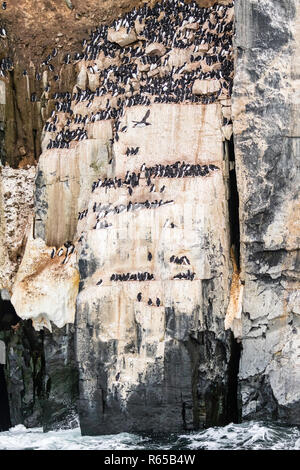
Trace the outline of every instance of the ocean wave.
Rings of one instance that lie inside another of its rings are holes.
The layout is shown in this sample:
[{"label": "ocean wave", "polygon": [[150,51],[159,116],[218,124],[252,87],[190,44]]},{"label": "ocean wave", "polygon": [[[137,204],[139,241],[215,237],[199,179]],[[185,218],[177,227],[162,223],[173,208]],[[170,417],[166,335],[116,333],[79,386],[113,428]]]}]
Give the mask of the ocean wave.
[{"label": "ocean wave", "polygon": [[79,428],[64,430],[51,431],[44,433],[42,428],[27,428],[22,425],[15,426],[8,431],[0,433],[0,450],[157,450],[239,450],[263,450],[267,449],[280,450],[300,450],[300,428],[285,426],[273,423],[253,422],[238,424],[229,424],[223,427],[213,427],[202,431],[182,434],[173,434],[160,436],[123,433],[112,435],[90,436],[82,436]]}]

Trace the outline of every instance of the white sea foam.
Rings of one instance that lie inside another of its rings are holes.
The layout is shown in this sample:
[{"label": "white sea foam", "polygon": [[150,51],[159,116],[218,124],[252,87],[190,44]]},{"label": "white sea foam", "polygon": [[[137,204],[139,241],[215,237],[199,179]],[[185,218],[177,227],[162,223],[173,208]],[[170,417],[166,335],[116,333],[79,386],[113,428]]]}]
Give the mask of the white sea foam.
[{"label": "white sea foam", "polygon": [[3,450],[89,450],[126,450],[135,448],[138,449],[141,438],[132,434],[122,433],[114,435],[90,436],[82,436],[79,428],[67,430],[51,431],[44,433],[42,428],[36,428],[28,429],[21,425],[19,425],[7,431],[0,433],[0,449]]},{"label": "white sea foam", "polygon": [[299,449],[300,439],[300,427],[293,427],[283,426],[273,423],[252,422],[254,421],[240,424],[232,424],[222,427],[214,427],[198,433],[189,434],[180,436],[178,440],[178,444],[186,442],[187,449],[223,450],[229,449],[244,450],[257,450],[270,449],[274,450],[295,449]]},{"label": "white sea foam", "polygon": [[156,437],[152,436],[140,436],[135,434],[121,433],[114,435],[88,436],[82,436],[79,428],[67,430],[51,431],[43,434],[42,428],[34,428],[28,429],[21,425],[16,426],[8,431],[0,433],[0,450],[134,450],[153,450],[157,449],[172,450],[180,449],[193,450],[254,449],[281,449],[300,450],[300,428],[283,426],[258,422],[249,422],[241,424],[232,424],[222,427],[214,427],[198,432]]}]

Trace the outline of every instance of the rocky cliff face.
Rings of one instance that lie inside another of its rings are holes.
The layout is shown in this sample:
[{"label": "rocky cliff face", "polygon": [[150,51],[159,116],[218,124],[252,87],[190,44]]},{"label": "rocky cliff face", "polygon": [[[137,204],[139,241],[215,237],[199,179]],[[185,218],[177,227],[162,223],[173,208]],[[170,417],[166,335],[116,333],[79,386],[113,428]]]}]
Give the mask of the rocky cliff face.
[{"label": "rocky cliff face", "polygon": [[299,80],[299,26],[300,12],[298,2],[241,1],[236,6],[236,40],[237,62],[233,101],[233,115],[238,186],[240,207],[241,247],[241,277],[244,283],[242,307],[242,352],[239,375],[241,396],[243,405],[243,418],[259,417],[282,418],[289,422],[299,423],[300,374],[299,349],[300,344],[299,327],[299,103],[297,91]]},{"label": "rocky cliff face", "polygon": [[[235,4],[228,1],[142,3],[118,4],[118,11],[110,1],[100,9],[91,1],[84,12],[78,1],[50,8],[46,1],[38,30],[33,22],[35,12],[23,3],[27,15],[19,50],[15,46],[19,7],[13,3],[3,12],[3,53],[0,86],[1,208],[0,231],[1,242],[0,287],[10,290],[12,303],[23,322],[20,330],[1,334],[9,347],[7,377],[13,424],[44,425],[45,429],[76,424],[77,411],[83,434],[99,434],[124,431],[174,431],[222,424],[242,418],[281,418],[290,423],[299,422],[299,300],[297,296],[297,258],[299,243],[297,228],[297,110],[294,88],[297,83],[297,9],[293,2],[262,2],[241,0]],[[37,40],[34,44],[25,38],[33,30]],[[42,32],[50,31],[54,41],[42,37]],[[68,24],[63,36],[60,30],[62,19]],[[89,38],[84,31],[92,27]]]}]

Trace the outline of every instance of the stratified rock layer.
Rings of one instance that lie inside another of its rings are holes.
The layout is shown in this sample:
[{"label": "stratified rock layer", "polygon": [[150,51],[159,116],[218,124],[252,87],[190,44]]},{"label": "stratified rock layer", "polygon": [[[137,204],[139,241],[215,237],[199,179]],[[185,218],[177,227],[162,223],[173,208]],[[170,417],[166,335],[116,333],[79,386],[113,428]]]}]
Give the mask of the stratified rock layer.
[{"label": "stratified rock layer", "polygon": [[299,99],[295,91],[299,84],[299,31],[300,9],[297,1],[270,1],[244,0],[236,4],[236,47],[237,57],[233,104],[235,147],[240,207],[241,247],[241,277],[244,282],[242,325],[242,340],[243,346],[239,376],[244,418],[280,418],[290,423],[300,424],[300,343],[299,248],[299,221],[300,209],[299,188],[300,184],[299,169]]}]

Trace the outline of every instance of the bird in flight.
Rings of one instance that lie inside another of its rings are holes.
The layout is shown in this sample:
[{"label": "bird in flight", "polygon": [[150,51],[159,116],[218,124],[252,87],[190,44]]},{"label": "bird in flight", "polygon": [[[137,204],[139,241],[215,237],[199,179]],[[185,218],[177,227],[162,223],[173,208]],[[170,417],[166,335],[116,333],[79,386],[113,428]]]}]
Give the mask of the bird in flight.
[{"label": "bird in flight", "polygon": [[133,125],[133,127],[144,127],[152,124],[148,122],[146,122],[150,114],[150,112],[149,108],[145,115],[141,121],[131,121],[136,124]]}]

